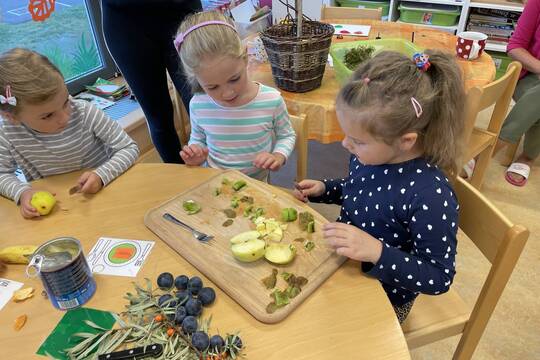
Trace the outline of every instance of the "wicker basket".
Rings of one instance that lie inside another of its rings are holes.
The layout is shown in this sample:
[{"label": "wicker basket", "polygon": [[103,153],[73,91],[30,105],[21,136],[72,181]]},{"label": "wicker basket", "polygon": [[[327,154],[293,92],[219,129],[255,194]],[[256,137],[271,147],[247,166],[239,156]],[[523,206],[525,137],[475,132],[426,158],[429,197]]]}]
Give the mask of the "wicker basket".
[{"label": "wicker basket", "polygon": [[260,35],[266,50],[271,66],[274,79],[279,88],[293,92],[305,92],[320,87],[323,76],[334,29],[332,25],[314,21],[302,21],[302,34],[299,38],[297,34],[297,22],[293,21],[286,24],[275,25],[264,30]]}]

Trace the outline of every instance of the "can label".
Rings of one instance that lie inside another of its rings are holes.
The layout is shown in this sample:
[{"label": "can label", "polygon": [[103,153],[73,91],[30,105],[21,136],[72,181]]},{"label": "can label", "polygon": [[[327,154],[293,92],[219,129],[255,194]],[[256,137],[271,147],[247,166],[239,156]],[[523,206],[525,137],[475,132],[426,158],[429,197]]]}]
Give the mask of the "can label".
[{"label": "can label", "polygon": [[51,240],[38,248],[34,254],[27,269],[28,276],[35,276],[39,274],[49,298],[54,306],[61,310],[66,310],[75,308],[81,306],[89,300],[95,292],[96,288],[96,284],[85,258],[79,241],[73,238],[65,237]]}]

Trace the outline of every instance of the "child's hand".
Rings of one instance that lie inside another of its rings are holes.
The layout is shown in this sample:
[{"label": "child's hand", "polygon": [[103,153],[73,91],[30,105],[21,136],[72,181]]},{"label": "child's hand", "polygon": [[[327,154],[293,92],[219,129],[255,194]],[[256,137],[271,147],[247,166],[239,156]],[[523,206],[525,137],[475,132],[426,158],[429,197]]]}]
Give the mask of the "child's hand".
[{"label": "child's hand", "polygon": [[303,180],[299,183],[295,183],[295,189],[293,195],[298,199],[307,203],[309,195],[314,197],[319,196],[323,194],[326,188],[325,184],[323,182],[316,180],[312,180],[306,179],[308,180]]},{"label": "child's hand", "polygon": [[208,148],[204,147],[204,148],[196,144],[189,145],[185,145],[180,152],[180,155],[184,161],[186,165],[199,166],[205,162],[207,158],[208,154]]},{"label": "child's hand", "polygon": [[263,152],[258,154],[253,162],[254,166],[261,169],[268,169],[274,171],[279,170],[285,161],[285,157],[279,153],[275,153],[271,154],[267,152]]},{"label": "child's hand", "polygon": [[336,251],[336,253],[358,261],[370,262],[374,264],[379,261],[382,251],[382,242],[376,239],[367,233],[352,225],[348,225],[343,223],[335,222],[333,223],[328,223],[323,226],[323,236]]},{"label": "child's hand", "polygon": [[20,210],[21,214],[24,218],[28,219],[40,216],[39,212],[31,205],[31,200],[34,193],[38,191],[38,190],[33,189],[29,189],[24,191],[21,195],[19,199],[20,205]]},{"label": "child's hand", "polygon": [[87,171],[82,174],[79,178],[77,182],[78,184],[79,192],[86,194],[94,194],[101,190],[103,186],[103,183],[100,177],[95,173],[91,171]]}]

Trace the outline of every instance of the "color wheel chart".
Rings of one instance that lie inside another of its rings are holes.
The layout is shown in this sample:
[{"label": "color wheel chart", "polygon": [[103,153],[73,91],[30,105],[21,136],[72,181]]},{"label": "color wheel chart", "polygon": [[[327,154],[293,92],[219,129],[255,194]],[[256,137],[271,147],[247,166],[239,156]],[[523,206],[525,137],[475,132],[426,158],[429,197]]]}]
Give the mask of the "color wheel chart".
[{"label": "color wheel chart", "polygon": [[145,261],[155,243],[152,241],[121,239],[101,237],[88,255],[87,260],[90,267],[93,273],[98,274],[135,277]]}]

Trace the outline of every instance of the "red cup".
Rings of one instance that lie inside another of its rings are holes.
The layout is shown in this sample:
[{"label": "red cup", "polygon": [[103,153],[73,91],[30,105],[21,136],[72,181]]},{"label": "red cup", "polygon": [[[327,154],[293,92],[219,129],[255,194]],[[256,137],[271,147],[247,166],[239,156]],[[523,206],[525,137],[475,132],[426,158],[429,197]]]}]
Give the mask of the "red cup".
[{"label": "red cup", "polygon": [[468,31],[457,34],[456,53],[458,57],[468,60],[472,60],[480,57],[486,45],[487,35],[479,32]]}]

